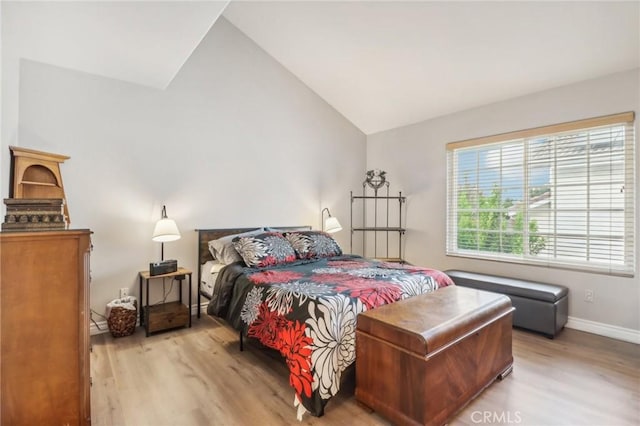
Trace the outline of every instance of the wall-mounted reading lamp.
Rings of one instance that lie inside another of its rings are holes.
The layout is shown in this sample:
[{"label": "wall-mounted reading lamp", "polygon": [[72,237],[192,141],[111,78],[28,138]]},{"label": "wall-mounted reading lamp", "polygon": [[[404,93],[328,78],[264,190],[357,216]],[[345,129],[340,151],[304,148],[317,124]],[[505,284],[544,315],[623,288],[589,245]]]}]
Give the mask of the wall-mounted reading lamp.
[{"label": "wall-mounted reading lamp", "polygon": [[[328,208],[324,208],[321,212],[322,220],[322,224],[323,226],[322,230],[328,233],[334,233],[343,229],[337,218],[333,217],[330,212]],[[324,220],[324,214],[325,210],[327,212],[328,216],[326,220]]]}]

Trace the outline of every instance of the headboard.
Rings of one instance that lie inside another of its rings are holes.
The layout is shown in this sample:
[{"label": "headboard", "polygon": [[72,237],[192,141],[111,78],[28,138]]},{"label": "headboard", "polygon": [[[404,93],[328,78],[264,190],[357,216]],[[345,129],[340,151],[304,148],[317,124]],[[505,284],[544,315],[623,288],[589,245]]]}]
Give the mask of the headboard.
[{"label": "headboard", "polygon": [[[198,267],[208,261],[213,259],[208,246],[208,242],[224,236],[260,229],[262,227],[249,227],[247,228],[234,228],[212,229],[197,229],[198,235]],[[302,229],[311,230],[311,226],[305,226],[275,226],[270,228],[285,230],[300,230]]]},{"label": "headboard", "polygon": [[[201,310],[201,297],[204,296],[210,298],[201,290],[202,272],[202,265],[213,258],[209,250],[208,242],[225,236],[250,231],[262,228],[263,227],[251,227],[247,228],[233,228],[211,229],[195,229],[198,234],[198,268],[197,275],[198,279],[197,283],[197,307],[198,305],[197,314],[198,318],[200,318]],[[272,228],[284,230],[311,230],[311,226],[305,226],[284,226],[270,227]]]}]

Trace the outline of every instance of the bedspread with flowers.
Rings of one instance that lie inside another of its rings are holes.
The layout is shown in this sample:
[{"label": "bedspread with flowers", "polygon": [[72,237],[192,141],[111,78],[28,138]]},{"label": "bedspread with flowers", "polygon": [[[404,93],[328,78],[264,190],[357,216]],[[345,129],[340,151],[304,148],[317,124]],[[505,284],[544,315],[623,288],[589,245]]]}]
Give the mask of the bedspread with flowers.
[{"label": "bedspread with flowers", "polygon": [[306,411],[315,416],[321,416],[329,399],[339,391],[342,372],[355,361],[355,336],[357,315],[367,310],[453,284],[448,275],[436,270],[404,264],[381,262],[350,255],[297,263],[281,267],[256,269],[244,267],[233,279],[233,294],[226,316],[229,323],[249,337],[259,340],[263,345],[276,350],[285,358],[289,371],[289,381],[295,392],[294,402],[299,420]]}]

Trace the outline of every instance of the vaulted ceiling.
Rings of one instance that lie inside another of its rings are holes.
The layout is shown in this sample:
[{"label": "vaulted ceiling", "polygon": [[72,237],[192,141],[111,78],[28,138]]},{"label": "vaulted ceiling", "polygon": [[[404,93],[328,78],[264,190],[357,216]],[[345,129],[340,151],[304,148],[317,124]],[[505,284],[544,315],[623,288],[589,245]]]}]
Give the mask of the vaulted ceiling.
[{"label": "vaulted ceiling", "polygon": [[280,2],[235,0],[231,2],[155,2],[141,1],[119,2],[2,2],[2,36],[11,40],[10,51],[20,57],[163,89],[167,86],[221,14],[366,134],[373,133],[470,108],[613,73],[640,67],[640,1],[614,2],[534,2],[354,1],[338,2],[286,1]]},{"label": "vaulted ceiling", "polygon": [[637,2],[442,2],[301,2],[240,2],[231,2],[224,12],[224,16],[367,134],[482,105],[637,67],[640,59],[640,11]]},{"label": "vaulted ceiling", "polygon": [[2,0],[2,37],[3,59],[8,52],[18,57],[162,89],[171,81],[220,15],[228,2],[214,2],[80,1],[46,1],[27,2]]}]

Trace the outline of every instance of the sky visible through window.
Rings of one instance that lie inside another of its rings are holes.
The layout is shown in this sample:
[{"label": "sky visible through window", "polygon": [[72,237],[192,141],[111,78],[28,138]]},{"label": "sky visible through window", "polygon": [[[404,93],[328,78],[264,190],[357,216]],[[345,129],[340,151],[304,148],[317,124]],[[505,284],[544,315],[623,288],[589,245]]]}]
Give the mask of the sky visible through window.
[{"label": "sky visible through window", "polygon": [[[497,185],[502,189],[502,201],[524,201],[524,191],[525,168],[524,159],[524,145],[522,141],[517,141],[512,144],[501,146],[488,147],[480,150],[476,148],[467,150],[461,150],[457,152],[457,181],[459,185],[478,189],[483,195],[488,196]],[[543,192],[550,184],[551,173],[549,164],[541,164],[529,168],[529,184],[530,190],[538,189]],[[532,148],[536,145],[547,144],[548,140],[544,138],[530,141]]]}]

